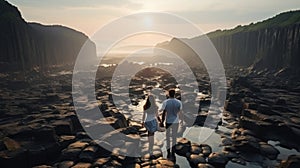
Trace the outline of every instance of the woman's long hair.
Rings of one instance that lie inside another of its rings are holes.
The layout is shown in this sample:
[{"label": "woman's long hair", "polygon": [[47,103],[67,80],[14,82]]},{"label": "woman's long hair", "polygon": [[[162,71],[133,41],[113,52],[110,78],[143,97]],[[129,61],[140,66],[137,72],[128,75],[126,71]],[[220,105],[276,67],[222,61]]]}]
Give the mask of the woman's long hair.
[{"label": "woman's long hair", "polygon": [[157,106],[155,102],[155,99],[153,95],[149,95],[144,106],[143,107],[144,111],[150,108],[152,104],[152,108]]}]

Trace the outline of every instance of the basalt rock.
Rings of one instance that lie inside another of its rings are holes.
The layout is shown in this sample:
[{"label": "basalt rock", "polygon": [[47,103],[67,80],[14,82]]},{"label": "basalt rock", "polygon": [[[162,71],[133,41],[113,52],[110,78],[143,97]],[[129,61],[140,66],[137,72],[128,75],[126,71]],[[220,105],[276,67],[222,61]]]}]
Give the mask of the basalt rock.
[{"label": "basalt rock", "polygon": [[0,22],[1,26],[0,31],[0,36],[2,40],[0,43],[0,49],[1,53],[0,60],[1,64],[0,71],[19,70],[27,70],[32,69],[35,67],[40,67],[43,69],[48,66],[55,65],[70,64],[74,64],[77,56],[83,45],[87,41],[86,49],[85,51],[87,60],[95,60],[96,56],[96,48],[94,43],[84,34],[75,30],[62,26],[45,26],[38,23],[28,23],[22,18],[21,14],[17,8],[6,1],[0,1]]},{"label": "basalt rock", "polygon": [[[300,11],[295,11],[285,12],[275,16],[275,17],[257,23],[244,26],[237,26],[236,28],[229,30],[218,30],[207,34],[217,50],[224,64],[228,65],[241,66],[247,67],[252,66],[254,70],[259,70],[268,69],[272,70],[276,69],[278,70],[285,67],[289,67],[292,69],[299,69],[299,57],[300,49],[299,45],[300,27],[299,21],[300,19],[299,15]],[[202,62],[189,46],[196,46],[203,43],[204,36],[200,36],[190,39],[172,39],[171,41],[158,44],[157,46],[174,52],[180,56],[191,66],[203,66]],[[251,87],[253,91],[258,91],[258,87]]]},{"label": "basalt rock", "polygon": [[300,156],[298,155],[290,155],[287,160],[284,160],[280,163],[279,168],[298,168],[300,165]]}]

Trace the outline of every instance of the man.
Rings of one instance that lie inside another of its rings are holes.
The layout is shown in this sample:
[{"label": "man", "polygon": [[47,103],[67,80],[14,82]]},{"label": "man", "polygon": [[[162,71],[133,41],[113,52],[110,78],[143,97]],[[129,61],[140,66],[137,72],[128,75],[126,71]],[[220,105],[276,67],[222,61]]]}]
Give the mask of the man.
[{"label": "man", "polygon": [[[163,111],[162,118],[162,124],[165,120],[166,117],[166,138],[167,142],[166,146],[167,150],[167,158],[168,158],[175,161],[175,152],[174,147],[176,143],[177,134],[179,125],[179,117],[181,121],[181,123],[183,122],[182,113],[182,105],[181,101],[176,99],[175,96],[175,90],[171,89],[173,90],[169,90],[169,98],[163,102],[162,107],[160,111]],[[172,146],[172,150],[170,152],[170,149]]]}]

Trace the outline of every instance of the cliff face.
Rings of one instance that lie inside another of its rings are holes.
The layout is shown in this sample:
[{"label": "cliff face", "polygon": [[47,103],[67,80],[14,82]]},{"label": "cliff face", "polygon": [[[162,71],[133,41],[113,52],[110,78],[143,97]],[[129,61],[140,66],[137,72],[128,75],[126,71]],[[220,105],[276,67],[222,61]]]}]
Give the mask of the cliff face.
[{"label": "cliff face", "polygon": [[[170,51],[181,57],[189,66],[194,68],[196,67],[200,68],[204,67],[204,65],[202,61],[198,56],[185,42],[189,40],[190,39],[182,39],[174,38],[169,42],[164,42],[156,45],[156,47],[165,49]],[[156,55],[160,55],[161,53],[160,52],[155,50],[155,53]]]},{"label": "cliff face", "polygon": [[300,24],[294,24],[289,26],[283,27],[276,27],[266,28],[254,31],[240,32],[229,35],[214,37],[210,38],[220,55],[224,63],[227,64],[245,66],[249,66],[253,64],[257,68],[279,69],[285,67],[297,68],[300,62],[300,40]]},{"label": "cliff face", "polygon": [[0,0],[0,39],[1,37],[0,46],[0,60],[1,66],[0,70],[12,70],[29,69],[38,66],[42,68],[53,65],[66,64],[73,64],[83,44],[88,40],[88,46],[92,54],[88,55],[86,59],[92,59],[96,57],[96,48],[94,43],[89,40],[87,36],[79,32],[63,26],[46,26],[35,23],[28,23],[22,18],[20,13],[17,8],[5,1]]},{"label": "cliff face", "polygon": [[[224,64],[231,65],[246,66],[244,67],[252,66],[256,69],[266,69],[276,70],[282,68],[300,69],[300,11],[293,11],[280,14],[274,17],[258,23],[245,26],[238,26],[234,29],[221,31],[221,30],[209,33],[207,35],[215,46]],[[195,57],[191,49],[178,40],[174,39],[169,42],[158,45],[160,47],[171,50],[180,55],[184,55],[185,60],[188,62],[192,62]],[[201,44],[201,36],[190,39],[182,39],[182,41],[188,40],[190,43],[197,44]]]}]

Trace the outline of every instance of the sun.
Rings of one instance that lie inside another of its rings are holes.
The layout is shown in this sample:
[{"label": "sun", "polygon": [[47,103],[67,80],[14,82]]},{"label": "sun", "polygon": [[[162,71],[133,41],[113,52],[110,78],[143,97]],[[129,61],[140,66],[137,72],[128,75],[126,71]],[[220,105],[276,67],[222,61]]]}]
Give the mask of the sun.
[{"label": "sun", "polygon": [[143,23],[147,28],[151,28],[153,25],[153,18],[149,16],[148,16],[144,18]]}]

